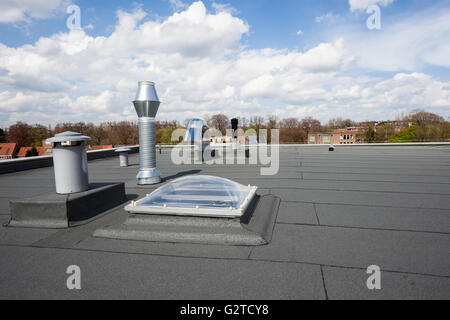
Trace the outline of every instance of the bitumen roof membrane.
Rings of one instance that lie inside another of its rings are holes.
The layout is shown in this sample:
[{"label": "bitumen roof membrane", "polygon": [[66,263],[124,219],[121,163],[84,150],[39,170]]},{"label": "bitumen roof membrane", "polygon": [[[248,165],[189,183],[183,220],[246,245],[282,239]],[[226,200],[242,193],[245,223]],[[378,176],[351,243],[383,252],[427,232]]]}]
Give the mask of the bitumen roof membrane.
[{"label": "bitumen roof membrane", "polygon": [[[450,146],[336,147],[333,153],[326,147],[281,146],[280,151],[280,170],[275,176],[261,176],[260,165],[176,165],[171,162],[169,149],[157,155],[157,165],[165,182],[190,174],[214,175],[230,179],[245,185],[257,185],[259,194],[271,194],[282,198],[270,243],[262,246],[229,246],[118,240],[93,237],[94,230],[123,223],[127,216],[123,204],[106,212],[88,224],[66,229],[44,229],[0,227],[0,299],[9,299],[238,299],[450,299]],[[53,168],[49,167],[0,175],[0,224],[9,222],[9,200],[55,192]],[[130,167],[120,168],[118,157],[88,162],[90,182],[125,182],[128,201],[139,199],[161,185],[137,186],[138,158],[136,154],[130,156]],[[81,290],[68,290],[66,268],[75,264],[81,268]],[[381,270],[381,290],[369,290],[366,284],[368,278],[367,267],[377,265]]]}]

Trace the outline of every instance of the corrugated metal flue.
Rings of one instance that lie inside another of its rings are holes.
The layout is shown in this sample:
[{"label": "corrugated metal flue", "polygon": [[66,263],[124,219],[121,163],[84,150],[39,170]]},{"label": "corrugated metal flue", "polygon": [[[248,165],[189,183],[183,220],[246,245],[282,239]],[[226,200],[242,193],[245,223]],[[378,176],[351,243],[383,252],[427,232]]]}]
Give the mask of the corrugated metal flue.
[{"label": "corrugated metal flue", "polygon": [[145,185],[158,183],[161,181],[159,172],[156,167],[156,152],[155,123],[155,119],[160,103],[156,92],[154,83],[147,81],[140,81],[138,85],[138,89],[135,100],[133,103],[139,118],[139,133],[140,155],[140,170],[137,176],[138,184]]}]

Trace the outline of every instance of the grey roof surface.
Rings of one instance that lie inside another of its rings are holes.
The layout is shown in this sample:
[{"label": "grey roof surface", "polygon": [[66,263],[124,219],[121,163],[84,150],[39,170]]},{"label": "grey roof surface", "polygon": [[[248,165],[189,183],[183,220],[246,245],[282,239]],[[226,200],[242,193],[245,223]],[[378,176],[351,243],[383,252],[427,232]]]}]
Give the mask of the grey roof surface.
[{"label": "grey roof surface", "polygon": [[[336,147],[335,152],[328,152],[328,147],[292,147],[280,148],[280,170],[276,176],[261,176],[258,165],[173,165],[168,150],[157,156],[158,168],[167,182],[186,174],[207,174],[229,178],[243,184],[257,185],[261,194],[271,193],[280,197],[281,203],[271,243],[265,246],[247,247],[160,243],[114,240],[91,237],[96,228],[122,223],[127,215],[122,205],[108,212],[86,225],[62,230],[14,228],[0,227],[0,298],[78,299],[113,298],[182,299],[401,299],[450,298],[450,147]],[[42,194],[55,191],[52,167],[0,175],[0,223],[9,221],[9,200]],[[120,168],[118,157],[88,162],[90,182],[125,182],[128,200],[140,198],[161,185],[146,187],[137,186],[135,177],[138,170],[138,155],[131,155],[129,168]],[[81,268],[81,290],[68,290],[66,286],[66,267],[76,264]],[[377,264],[381,269],[381,290],[368,290],[366,268]]]}]

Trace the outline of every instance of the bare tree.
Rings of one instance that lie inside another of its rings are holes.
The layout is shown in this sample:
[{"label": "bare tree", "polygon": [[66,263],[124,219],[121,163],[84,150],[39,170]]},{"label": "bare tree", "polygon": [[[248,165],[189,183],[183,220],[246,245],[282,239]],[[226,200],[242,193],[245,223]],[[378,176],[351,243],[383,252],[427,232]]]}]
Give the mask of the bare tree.
[{"label": "bare tree", "polygon": [[230,127],[230,121],[226,115],[222,114],[214,114],[209,120],[208,124],[209,126],[218,130],[224,135],[226,134],[226,129]]},{"label": "bare tree", "polygon": [[304,131],[300,126],[300,122],[295,118],[285,118],[280,123],[280,143],[304,143],[306,140],[306,135]]},{"label": "bare tree", "polygon": [[137,124],[126,121],[123,121],[118,123],[114,123],[111,129],[111,133],[112,141],[114,141],[114,144],[123,145],[130,145],[138,143],[138,128]]},{"label": "bare tree", "polygon": [[327,126],[331,129],[343,128],[347,127],[351,127],[356,125],[356,123],[350,119],[343,119],[340,117],[336,118],[333,118],[329,120]]},{"label": "bare tree", "polygon": [[239,127],[243,129],[245,131],[249,126],[249,120],[245,117],[239,117],[237,118],[239,122]]},{"label": "bare tree", "polygon": [[277,117],[273,115],[272,115],[268,117],[268,120],[266,125],[268,137],[267,138],[267,142],[270,143],[272,142],[272,134],[271,130],[277,128]]},{"label": "bare tree", "polygon": [[258,132],[260,130],[258,129],[264,128],[265,122],[265,121],[264,117],[260,116],[254,116],[250,118],[250,126],[254,127]]},{"label": "bare tree", "polygon": [[22,147],[29,146],[33,143],[33,139],[31,135],[31,126],[25,123],[21,122],[17,122],[17,123],[9,127],[7,140],[10,142],[15,142],[19,148]]},{"label": "bare tree", "polygon": [[409,117],[411,121],[415,124],[419,126],[423,129],[425,129],[427,125],[441,125],[445,120],[444,118],[436,114],[432,113],[426,112],[423,110],[416,110],[411,113]]},{"label": "bare tree", "polygon": [[302,119],[300,123],[300,126],[306,134],[306,136],[311,132],[320,132],[321,128],[321,124],[320,121],[317,120],[312,118],[313,117],[307,117],[303,119]]}]

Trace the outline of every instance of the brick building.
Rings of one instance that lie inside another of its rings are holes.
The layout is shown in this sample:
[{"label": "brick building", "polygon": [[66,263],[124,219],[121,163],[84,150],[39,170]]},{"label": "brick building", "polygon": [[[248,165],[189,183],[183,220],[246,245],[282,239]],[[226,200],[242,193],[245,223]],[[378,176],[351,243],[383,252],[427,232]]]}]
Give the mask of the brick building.
[{"label": "brick building", "polygon": [[309,134],[308,135],[308,144],[330,144],[332,140],[332,134],[330,133],[311,133]]},{"label": "brick building", "polygon": [[341,144],[359,144],[364,142],[362,136],[362,128],[358,127],[347,127],[343,129],[336,129],[333,133],[333,140],[332,140],[334,145]]},{"label": "brick building", "polygon": [[362,136],[363,132],[362,128],[358,127],[347,127],[340,129],[336,129],[331,133],[312,133],[308,134],[308,144],[331,144],[335,145],[342,144],[359,144],[365,142]]},{"label": "brick building", "polygon": [[[52,148],[40,147],[35,147],[35,148],[37,152],[37,156],[41,156],[50,155],[52,154]],[[27,156],[27,152],[31,152],[33,148],[34,147],[21,147],[17,155],[18,158],[22,158]]]}]

